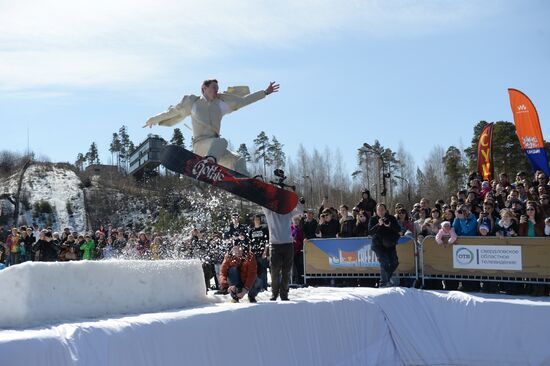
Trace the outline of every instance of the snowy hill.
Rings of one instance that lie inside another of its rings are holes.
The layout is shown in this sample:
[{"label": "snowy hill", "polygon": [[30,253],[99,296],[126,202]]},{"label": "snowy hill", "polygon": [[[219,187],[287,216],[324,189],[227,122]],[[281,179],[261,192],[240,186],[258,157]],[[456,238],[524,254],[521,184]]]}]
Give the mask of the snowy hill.
[{"label": "snowy hill", "polygon": [[[19,225],[51,226],[54,231],[59,231],[65,227],[69,227],[79,232],[87,230],[84,193],[81,187],[81,181],[74,171],[68,168],[51,164],[38,163],[30,165],[25,172],[21,183],[19,219]],[[17,194],[20,172],[0,182],[0,192]],[[10,206],[3,203],[4,211]],[[13,210],[13,206],[9,207]]]},{"label": "snowy hill", "polygon": [[[120,174],[105,178],[98,175],[77,175],[73,167],[67,164],[33,163],[25,170],[20,170],[8,177],[0,179],[0,194],[4,195],[0,202],[0,225],[14,225],[12,220],[14,209],[13,198],[17,196],[21,174],[24,172],[21,184],[18,225],[32,225],[36,227],[52,227],[54,231],[61,231],[66,226],[79,233],[89,232],[109,223],[136,232],[144,230],[151,232],[188,232],[193,225],[212,228],[222,227],[226,225],[231,212],[243,207],[243,203],[230,194],[214,188],[202,186],[190,180],[181,180],[172,176],[161,178],[148,185],[137,184],[133,177]],[[244,205],[249,209],[260,211],[257,206]]]}]

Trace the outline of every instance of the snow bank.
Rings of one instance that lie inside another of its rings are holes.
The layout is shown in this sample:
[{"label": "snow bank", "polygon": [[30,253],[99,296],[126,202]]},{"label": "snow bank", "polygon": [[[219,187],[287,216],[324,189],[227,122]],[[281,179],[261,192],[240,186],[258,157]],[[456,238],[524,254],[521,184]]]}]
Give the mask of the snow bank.
[{"label": "snow bank", "polygon": [[202,267],[200,261],[133,261],[110,260],[104,261],[54,262],[50,263],[28,262],[0,270],[0,285],[3,291],[0,300],[0,328],[21,328],[29,325],[103,316],[117,314],[140,313],[150,311],[157,311],[207,302]]},{"label": "snow bank", "polygon": [[546,299],[515,299],[505,296],[473,296],[457,292],[447,293],[407,289],[335,288],[308,288],[290,291],[291,302],[269,302],[267,292],[259,294],[259,304],[242,303],[238,304],[222,303],[168,312],[154,313],[45,327],[39,329],[0,331],[0,351],[2,362],[11,365],[232,365],[513,365],[550,365],[550,349],[546,346],[550,335],[550,301]]}]

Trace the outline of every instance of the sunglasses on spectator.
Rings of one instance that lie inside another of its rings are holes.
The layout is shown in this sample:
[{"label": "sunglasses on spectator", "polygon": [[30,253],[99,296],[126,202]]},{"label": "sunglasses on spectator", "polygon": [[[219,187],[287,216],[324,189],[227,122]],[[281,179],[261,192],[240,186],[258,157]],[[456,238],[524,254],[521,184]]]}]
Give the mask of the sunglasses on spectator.
[{"label": "sunglasses on spectator", "polygon": [[535,211],[535,209],[533,208],[527,208],[526,211]]}]

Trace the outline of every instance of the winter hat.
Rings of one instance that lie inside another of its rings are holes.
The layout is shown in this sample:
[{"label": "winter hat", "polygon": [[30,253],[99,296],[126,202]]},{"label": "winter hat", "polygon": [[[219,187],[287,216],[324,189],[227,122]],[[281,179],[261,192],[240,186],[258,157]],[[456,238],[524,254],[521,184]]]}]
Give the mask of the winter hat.
[{"label": "winter hat", "polygon": [[490,186],[489,182],[487,181],[483,181],[481,185],[483,189],[484,188],[489,188]]},{"label": "winter hat", "polygon": [[444,221],[441,223],[441,227],[451,227],[451,223],[448,221]]},{"label": "winter hat", "polygon": [[486,225],[480,225],[479,230],[479,231],[484,230],[488,231],[486,232],[490,231],[489,227]]}]

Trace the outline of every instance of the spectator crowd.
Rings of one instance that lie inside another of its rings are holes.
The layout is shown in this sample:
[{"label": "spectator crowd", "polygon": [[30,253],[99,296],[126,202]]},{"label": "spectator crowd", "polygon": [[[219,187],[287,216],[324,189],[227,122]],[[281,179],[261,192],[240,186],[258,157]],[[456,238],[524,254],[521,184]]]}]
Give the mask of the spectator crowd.
[{"label": "spectator crowd", "polygon": [[[373,234],[374,227],[371,218],[381,219],[380,212],[391,215],[399,236],[410,236],[420,243],[428,236],[433,236],[439,245],[451,245],[463,236],[530,237],[550,237],[550,191],[549,180],[543,172],[537,170],[532,179],[524,172],[518,172],[513,181],[504,172],[494,181],[483,181],[477,173],[469,174],[467,187],[446,198],[437,199],[433,204],[425,197],[411,207],[398,203],[381,211],[368,190],[363,190],[360,201],[350,209],[345,203],[336,209],[326,196],[319,209],[308,209],[293,218],[291,223],[294,257],[292,282],[303,285],[303,243],[305,239],[363,237]],[[238,213],[234,213],[226,231],[222,233],[208,233],[205,228],[194,227],[189,235],[169,237],[158,234],[137,233],[108,225],[90,233],[78,233],[66,228],[60,233],[47,228],[40,230],[24,226],[7,230],[0,226],[0,261],[7,266],[29,261],[60,261],[105,259],[122,257],[137,259],[200,258],[203,262],[206,285],[210,288],[210,279],[214,279],[219,293],[230,293],[236,302],[247,294],[253,303],[258,292],[267,289],[267,272],[269,265],[269,229],[262,214],[252,215],[246,225]],[[426,282],[427,287],[492,292],[502,291],[515,294],[549,295],[546,285],[525,285],[493,282],[482,284],[478,281],[431,281]],[[236,278],[242,286],[230,285]],[[392,258],[392,272],[397,261]],[[240,268],[238,276],[235,267]]]}]

